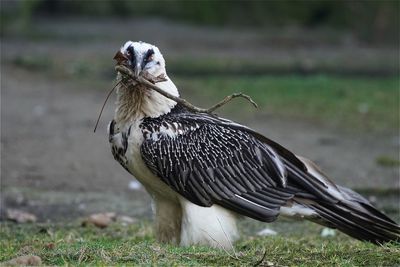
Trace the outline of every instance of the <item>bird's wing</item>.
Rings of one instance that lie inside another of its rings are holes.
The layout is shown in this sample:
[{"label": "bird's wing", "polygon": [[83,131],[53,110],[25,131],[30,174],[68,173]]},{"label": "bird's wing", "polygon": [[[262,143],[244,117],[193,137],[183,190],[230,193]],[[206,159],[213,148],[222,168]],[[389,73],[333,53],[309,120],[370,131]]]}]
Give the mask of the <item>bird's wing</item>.
[{"label": "bird's wing", "polygon": [[144,161],[151,171],[177,192],[195,204],[203,206],[209,206],[217,204],[241,214],[263,221],[273,221],[279,214],[280,207],[286,204],[296,194],[303,194],[311,198],[317,195],[326,196],[329,200],[326,185],[310,176],[305,170],[305,166],[294,155],[287,151],[282,152],[282,147],[274,148],[268,143],[256,136],[249,130],[243,126],[226,120],[202,114],[184,113],[178,113],[171,115],[145,119],[141,126],[145,139],[141,147],[141,154]]}]

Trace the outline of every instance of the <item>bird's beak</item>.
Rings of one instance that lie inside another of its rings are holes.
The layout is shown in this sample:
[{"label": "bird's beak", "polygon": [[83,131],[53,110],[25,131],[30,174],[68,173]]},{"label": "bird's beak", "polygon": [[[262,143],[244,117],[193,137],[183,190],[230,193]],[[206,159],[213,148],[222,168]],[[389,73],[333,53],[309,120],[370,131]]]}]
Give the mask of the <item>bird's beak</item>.
[{"label": "bird's beak", "polygon": [[141,68],[140,64],[137,64],[134,70],[135,76],[138,77],[139,77],[140,71],[141,73]]},{"label": "bird's beak", "polygon": [[[129,64],[129,60],[127,56],[122,53],[123,52],[118,51],[114,57],[113,59],[117,61],[117,65],[122,65],[131,68],[134,72],[135,76],[138,77],[141,71],[141,67],[140,64],[136,64],[136,65],[137,66],[133,66]],[[132,68],[134,67],[134,69]]]},{"label": "bird's beak", "polygon": [[113,59],[117,61],[117,65],[125,65],[126,67],[128,60],[128,59],[122,52],[118,51],[114,57]]}]

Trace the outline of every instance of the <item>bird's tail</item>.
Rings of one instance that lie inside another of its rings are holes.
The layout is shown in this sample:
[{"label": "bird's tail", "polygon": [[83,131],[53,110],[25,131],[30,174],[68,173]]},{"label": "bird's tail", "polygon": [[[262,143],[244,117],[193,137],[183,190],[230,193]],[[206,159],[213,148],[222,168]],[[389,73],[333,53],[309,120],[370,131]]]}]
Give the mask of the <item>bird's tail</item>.
[{"label": "bird's tail", "polygon": [[331,228],[335,228],[357,239],[371,242],[375,244],[381,244],[392,241],[396,242],[400,242],[400,226],[395,222],[374,207],[363,197],[357,193],[345,187],[337,186],[344,198],[335,203],[331,203],[323,201],[312,201],[295,197],[294,201],[303,206],[313,211],[313,213],[308,213],[307,219],[317,223]]}]

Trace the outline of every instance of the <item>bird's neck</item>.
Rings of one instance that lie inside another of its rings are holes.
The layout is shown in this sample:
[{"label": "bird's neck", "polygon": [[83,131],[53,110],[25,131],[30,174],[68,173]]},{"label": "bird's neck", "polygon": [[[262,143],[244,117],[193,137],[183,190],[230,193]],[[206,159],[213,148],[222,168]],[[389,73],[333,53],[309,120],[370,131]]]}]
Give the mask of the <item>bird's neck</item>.
[{"label": "bird's neck", "polygon": [[[128,88],[123,85],[119,85],[117,89],[117,100],[116,104],[117,106],[114,119],[119,127],[123,128],[123,126],[146,117],[152,117],[154,118],[170,112],[172,108],[176,105],[176,102],[170,99],[165,97],[152,89],[144,87],[143,85],[136,85],[135,88]],[[167,76],[167,81],[158,83],[157,86],[169,93],[176,96],[179,96],[178,90],[171,80]]]}]

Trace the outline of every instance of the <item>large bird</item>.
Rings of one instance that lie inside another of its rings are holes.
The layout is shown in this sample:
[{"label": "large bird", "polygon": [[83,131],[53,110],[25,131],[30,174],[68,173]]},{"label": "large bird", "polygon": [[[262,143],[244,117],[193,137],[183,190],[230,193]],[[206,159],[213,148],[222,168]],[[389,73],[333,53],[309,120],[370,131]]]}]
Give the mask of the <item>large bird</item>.
[{"label": "large bird", "polygon": [[[172,100],[141,84],[125,84],[121,82],[117,89],[117,98],[115,116],[109,125],[109,138],[114,158],[130,173],[140,181],[152,197],[155,216],[155,227],[157,239],[162,242],[168,242],[185,246],[197,244],[230,249],[232,244],[238,237],[236,222],[241,215],[265,222],[273,222],[281,215],[307,219],[322,225],[337,229],[355,238],[377,244],[400,240],[400,226],[375,208],[363,197],[350,189],[337,185],[327,178],[314,163],[307,159],[295,155],[282,146],[250,128],[226,119],[205,113],[194,113]],[[156,46],[142,42],[127,41],[120,49],[115,59],[126,63],[137,76],[144,71],[156,76],[164,73],[167,80],[156,84],[162,89],[175,96],[179,96],[177,88],[166,74],[164,58]],[[122,75],[118,72],[116,81],[121,81]]]}]

